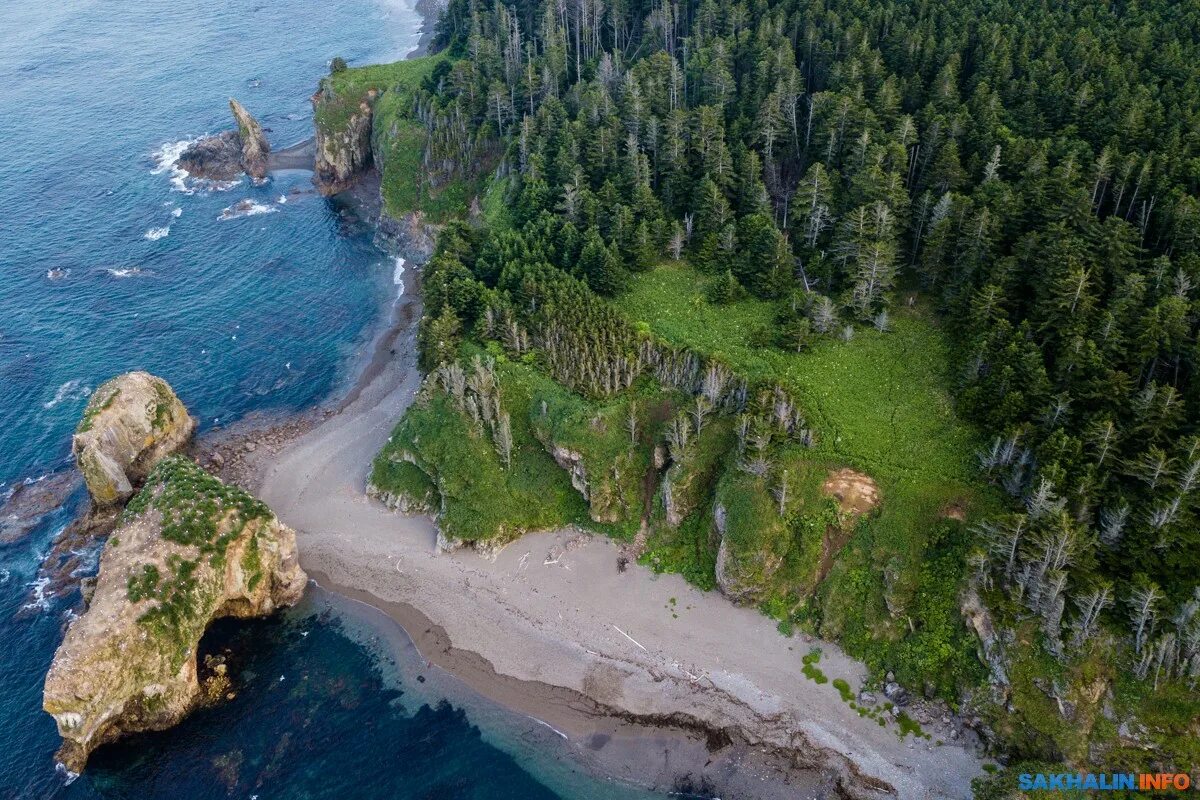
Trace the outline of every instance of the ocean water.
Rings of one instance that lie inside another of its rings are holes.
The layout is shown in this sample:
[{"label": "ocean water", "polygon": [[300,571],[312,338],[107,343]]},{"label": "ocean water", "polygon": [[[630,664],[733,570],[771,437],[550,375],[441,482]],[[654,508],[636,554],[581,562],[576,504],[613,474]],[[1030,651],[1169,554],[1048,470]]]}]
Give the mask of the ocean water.
[{"label": "ocean water", "polygon": [[[257,411],[293,411],[336,393],[395,288],[393,265],[354,216],[312,193],[307,173],[276,174],[265,184],[202,185],[183,178],[171,165],[186,141],[230,126],[226,100],[235,96],[258,116],[276,148],[304,139],[310,132],[310,96],[333,55],[359,63],[400,58],[418,41],[418,16],[402,0],[306,0],[112,3],[101,0],[66,0],[56,3],[0,2],[0,502],[15,485],[69,464],[69,436],[92,389],[114,373],[143,368],[167,378],[206,429]],[[584,777],[565,759],[560,738],[539,723],[501,710],[424,664],[394,625],[317,591],[287,614],[261,622],[220,624],[204,646],[231,653],[237,696],[229,703],[199,712],[177,728],[100,749],[83,775],[72,781],[53,762],[58,740],[52,720],[40,710],[42,679],[79,597],[76,590],[54,593],[36,577],[53,540],[83,505],[78,493],[25,536],[0,543],[0,798],[600,798],[637,796],[632,790]],[[94,547],[74,555],[77,574],[95,571]]]}]

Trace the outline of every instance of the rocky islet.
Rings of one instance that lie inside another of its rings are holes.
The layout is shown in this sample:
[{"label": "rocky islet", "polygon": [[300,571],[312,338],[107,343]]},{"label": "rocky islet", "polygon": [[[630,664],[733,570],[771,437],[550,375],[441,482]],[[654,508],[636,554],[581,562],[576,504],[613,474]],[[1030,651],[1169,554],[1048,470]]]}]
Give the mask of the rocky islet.
[{"label": "rocky islet", "polygon": [[72,622],[50,668],[44,687],[43,708],[54,717],[64,743],[57,756],[67,769],[78,773],[96,747],[132,732],[167,729],[200,704],[203,695],[196,664],[197,645],[211,621],[219,617],[261,617],[298,601],[308,580],[299,565],[294,532],[279,521],[267,506],[235,486],[227,485],[179,453],[195,425],[165,381],[145,373],[129,373],[105,384],[90,403],[76,439],[81,465],[105,464],[108,468],[82,467],[90,492],[110,510],[132,494],[132,484],[145,482],[119,514],[101,555],[99,573],[85,612]]}]

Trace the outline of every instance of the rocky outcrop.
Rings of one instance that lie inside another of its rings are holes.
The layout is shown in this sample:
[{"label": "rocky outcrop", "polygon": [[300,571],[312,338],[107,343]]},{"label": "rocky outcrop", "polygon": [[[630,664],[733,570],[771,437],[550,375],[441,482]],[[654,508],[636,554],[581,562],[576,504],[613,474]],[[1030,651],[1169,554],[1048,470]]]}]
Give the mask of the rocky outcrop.
[{"label": "rocky outcrop", "polygon": [[382,249],[397,256],[404,258],[407,263],[419,266],[427,263],[432,256],[439,228],[425,220],[424,215],[419,211],[410,212],[397,219],[381,211],[376,222],[375,244]]},{"label": "rocky outcrop", "polygon": [[559,444],[548,443],[548,450],[558,466],[567,472],[573,488],[581,494],[584,500],[590,500],[590,491],[587,473],[583,463],[583,455]]},{"label": "rocky outcrop", "polygon": [[161,459],[178,451],[186,445],[197,425],[166,381],[145,372],[129,372],[106,382],[92,396],[72,440],[72,452],[94,502],[98,507],[112,506],[127,499]]},{"label": "rocky outcrop", "polygon": [[247,174],[259,179],[266,177],[268,156],[270,152],[270,146],[260,125],[238,101],[230,97],[229,104],[237,125],[241,149],[241,167]]},{"label": "rocky outcrop", "polygon": [[965,623],[975,634],[978,640],[977,654],[981,662],[989,668],[991,687],[1006,689],[1009,682],[1005,660],[1003,644],[995,628],[992,617],[979,595],[978,589],[973,585],[968,585],[960,597],[960,609]]},{"label": "rocky outcrop", "polygon": [[131,501],[105,547],[90,608],[70,625],[45,680],[43,708],[54,717],[64,743],[57,756],[68,770],[80,772],[94,748],[131,732],[158,730],[173,726],[196,706],[202,694],[197,675],[197,645],[212,619],[228,616],[248,617],[265,615],[300,599],[307,579],[298,564],[294,532],[280,523],[267,507],[239,489],[223,483],[180,455],[160,461],[140,493]]},{"label": "rocky outcrop", "polygon": [[[377,462],[373,473],[384,470],[391,474],[391,487],[385,489],[372,480],[368,480],[366,491],[367,496],[380,501],[383,505],[391,510],[406,514],[438,514],[440,503],[439,493],[432,479],[418,466],[412,453],[403,452],[398,459],[381,467],[382,462]],[[398,480],[397,476],[402,473],[407,473],[407,480]]]},{"label": "rocky outcrop", "polygon": [[238,179],[244,173],[241,164],[241,142],[237,131],[227,131],[220,134],[204,137],[192,143],[179,157],[178,166],[193,177],[214,181],[229,181]]},{"label": "rocky outcrop", "polygon": [[369,89],[360,97],[345,97],[334,90],[330,77],[322,80],[319,91],[311,97],[314,110],[316,153],[313,181],[321,194],[328,196],[348,190],[373,164],[371,142],[374,103],[380,94],[375,88]]},{"label": "rocky outcrop", "polygon": [[714,575],[718,587],[723,595],[735,603],[754,603],[760,599],[775,571],[783,563],[781,559],[771,557],[771,553],[754,551],[750,553],[736,552],[729,535],[728,512],[722,503],[718,502],[714,505],[713,516],[714,531],[719,539]]},{"label": "rocky outcrop", "polygon": [[237,180],[244,172],[259,180],[267,175],[270,146],[260,125],[239,102],[231,98],[230,106],[237,129],[201,139],[189,146],[180,156],[178,165],[194,177],[217,181]]}]

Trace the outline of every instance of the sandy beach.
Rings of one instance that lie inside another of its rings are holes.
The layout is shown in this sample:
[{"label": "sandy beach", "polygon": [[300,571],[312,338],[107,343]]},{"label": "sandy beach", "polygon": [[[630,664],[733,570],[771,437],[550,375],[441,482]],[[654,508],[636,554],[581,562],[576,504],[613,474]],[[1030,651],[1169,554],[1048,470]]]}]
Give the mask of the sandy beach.
[{"label": "sandy beach", "polygon": [[755,609],[737,607],[716,592],[701,592],[676,575],[657,575],[636,563],[619,572],[615,543],[574,529],[528,534],[489,561],[472,551],[438,552],[432,519],[394,513],[364,494],[370,462],[420,387],[415,341],[420,299],[409,295],[396,301],[389,323],[361,357],[360,377],[339,403],[294,422],[216,441],[230,458],[222,472],[253,490],[298,534],[302,565],[320,586],[377,607],[401,624],[430,663],[446,669],[489,698],[548,723],[568,738],[581,761],[602,773],[660,790],[699,785],[727,797],[965,797],[982,767],[970,731],[952,743],[950,727],[935,719],[924,726],[931,739],[900,738],[895,724],[884,727],[852,710],[830,684],[819,685],[801,675],[801,657],[819,646],[823,672],[859,688],[867,670],[830,643],[780,635],[773,622]]}]

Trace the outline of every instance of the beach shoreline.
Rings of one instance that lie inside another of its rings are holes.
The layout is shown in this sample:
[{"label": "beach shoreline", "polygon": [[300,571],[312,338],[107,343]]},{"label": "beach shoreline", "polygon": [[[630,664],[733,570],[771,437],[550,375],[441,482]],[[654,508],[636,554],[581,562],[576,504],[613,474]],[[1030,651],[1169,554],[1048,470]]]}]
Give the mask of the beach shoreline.
[{"label": "beach shoreline", "polygon": [[654,792],[687,795],[753,796],[767,800],[803,797],[839,796],[836,774],[823,775],[796,763],[792,752],[756,746],[731,731],[692,724],[685,718],[639,718],[599,702],[584,693],[563,687],[499,673],[477,652],[456,648],[445,630],[416,607],[403,602],[385,600],[365,590],[340,584],[315,569],[309,576],[313,584],[332,596],[359,603],[386,619],[415,648],[427,668],[435,668],[494,705],[528,718],[555,734],[574,766],[597,778]]},{"label": "beach shoreline", "polygon": [[[365,495],[370,463],[420,388],[415,341],[421,306],[415,273],[371,344],[360,353],[349,388],[315,411],[256,428],[253,421],[202,438],[197,455],[220,474],[254,492],[297,532],[302,565],[324,589],[369,604],[400,624],[429,662],[453,674],[480,694],[565,733],[581,765],[607,776],[661,790],[697,785],[727,796],[751,796],[964,797],[983,765],[972,733],[952,742],[951,727],[934,718],[926,727],[930,740],[916,740],[854,713],[833,687],[804,679],[801,658],[812,649],[822,649],[821,669],[859,689],[867,670],[831,644],[802,637],[784,638],[758,610],[735,606],[718,593],[698,591],[677,575],[657,575],[639,564],[617,569],[618,543],[574,529],[527,534],[489,560],[471,551],[439,552],[433,519],[393,513]],[[222,466],[211,463],[212,452],[229,453]]]}]

